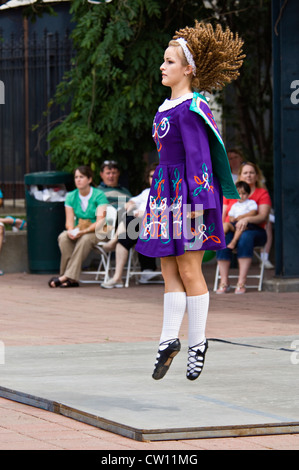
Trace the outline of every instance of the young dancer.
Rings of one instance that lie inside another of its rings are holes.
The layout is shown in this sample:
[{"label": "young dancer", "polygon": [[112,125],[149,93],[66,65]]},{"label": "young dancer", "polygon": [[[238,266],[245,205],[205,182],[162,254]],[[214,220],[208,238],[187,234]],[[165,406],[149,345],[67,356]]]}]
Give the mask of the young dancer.
[{"label": "young dancer", "polygon": [[162,73],[162,84],[171,88],[171,97],[160,106],[153,122],[153,135],[159,155],[159,164],[155,171],[140,235],[136,247],[137,251],[147,256],[161,257],[161,265],[165,286],[163,324],[153,377],[157,380],[165,376],[174,356],[180,351],[179,331],[186,307],[188,311],[188,332],[189,354],[187,368],[187,379],[194,380],[199,376],[203,368],[208,342],[205,335],[205,329],[209,304],[209,294],[201,267],[204,250],[219,250],[225,247],[222,219],[222,193],[226,194],[228,198],[238,198],[223,143],[205,97],[193,90],[209,91],[222,87],[238,76],[243,57],[241,49],[243,42],[227,28],[224,32],[219,24],[214,31],[211,25],[196,22],[194,28],[187,27],[178,31],[170,42],[165,52],[164,61],[160,68]]}]

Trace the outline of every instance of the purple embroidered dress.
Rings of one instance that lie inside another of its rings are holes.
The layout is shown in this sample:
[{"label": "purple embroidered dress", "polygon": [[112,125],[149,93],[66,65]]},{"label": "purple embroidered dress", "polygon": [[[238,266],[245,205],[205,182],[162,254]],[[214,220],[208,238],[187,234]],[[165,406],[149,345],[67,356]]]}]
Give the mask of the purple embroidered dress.
[{"label": "purple embroidered dress", "polygon": [[[200,115],[190,110],[193,94],[191,93],[174,100],[166,100],[159,108],[153,123],[153,136],[159,155],[159,164],[155,171],[145,213],[143,219],[136,249],[140,253],[150,257],[179,256],[190,250],[218,250],[226,247],[222,221],[222,190],[217,177],[213,173],[210,150],[208,125]],[[194,219],[187,218],[187,213],[196,210],[204,210],[204,214]]]}]

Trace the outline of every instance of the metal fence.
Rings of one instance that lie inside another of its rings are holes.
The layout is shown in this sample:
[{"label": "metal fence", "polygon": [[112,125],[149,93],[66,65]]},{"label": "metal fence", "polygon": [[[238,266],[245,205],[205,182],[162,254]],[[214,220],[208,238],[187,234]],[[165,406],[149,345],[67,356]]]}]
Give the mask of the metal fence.
[{"label": "metal fence", "polygon": [[[47,137],[50,127],[50,123],[59,119],[61,112],[57,108],[46,114],[49,101],[54,95],[57,85],[61,80],[64,74],[70,67],[73,53],[71,40],[68,31],[64,34],[52,33],[45,30],[41,39],[34,34],[29,38],[25,28],[21,34],[12,34],[9,40],[0,41],[0,76],[2,104],[0,104],[0,187],[6,199],[16,199],[24,197],[24,174],[39,171],[47,171],[53,169],[47,152],[48,148]],[[0,28],[0,39],[2,36]]]}]

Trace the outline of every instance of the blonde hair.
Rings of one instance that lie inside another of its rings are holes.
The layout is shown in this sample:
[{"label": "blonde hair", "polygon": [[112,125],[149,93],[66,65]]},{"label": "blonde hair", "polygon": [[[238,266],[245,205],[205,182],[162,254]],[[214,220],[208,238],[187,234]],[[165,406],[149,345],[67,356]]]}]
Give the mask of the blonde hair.
[{"label": "blonde hair", "polygon": [[237,182],[241,181],[241,179],[240,179],[243,168],[247,165],[251,166],[254,170],[257,176],[256,187],[259,188],[265,188],[265,179],[263,174],[261,170],[255,163],[249,162],[243,162],[240,167],[238,173]]},{"label": "blonde hair", "polygon": [[[211,24],[200,23],[196,20],[193,28],[189,27],[183,28],[176,32],[168,46],[180,46],[180,44],[174,39],[183,38],[187,41],[187,46],[193,57],[196,67],[196,75],[192,77],[191,85],[194,90],[212,92],[213,89],[218,90],[222,89],[225,85],[236,79],[239,75],[239,69],[242,65],[245,56],[242,52],[243,41],[239,38],[238,33],[234,36],[228,27],[223,31],[219,23],[214,30]],[[181,47],[180,47],[183,66],[188,64]]]}]

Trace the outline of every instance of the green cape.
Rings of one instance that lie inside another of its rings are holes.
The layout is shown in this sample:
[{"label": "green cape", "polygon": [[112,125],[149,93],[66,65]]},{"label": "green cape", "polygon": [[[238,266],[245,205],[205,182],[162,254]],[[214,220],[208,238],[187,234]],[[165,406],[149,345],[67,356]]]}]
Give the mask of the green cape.
[{"label": "green cape", "polygon": [[190,110],[195,112],[201,116],[212,131],[213,132],[209,132],[209,138],[213,172],[217,177],[221,185],[224,196],[229,199],[240,199],[239,195],[236,188],[233,180],[227,155],[220,133],[212,113],[204,96],[198,93],[194,93],[192,101],[190,106]]}]

